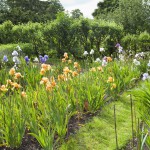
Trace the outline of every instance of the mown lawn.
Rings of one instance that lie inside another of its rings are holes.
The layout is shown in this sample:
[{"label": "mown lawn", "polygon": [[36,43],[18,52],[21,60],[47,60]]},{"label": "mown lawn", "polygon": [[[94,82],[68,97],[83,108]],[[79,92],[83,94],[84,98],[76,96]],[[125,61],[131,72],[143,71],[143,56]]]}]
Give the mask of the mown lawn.
[{"label": "mown lawn", "polygon": [[116,106],[116,114],[117,124],[118,140],[118,144],[120,149],[125,146],[132,137],[132,132],[131,127],[132,125],[131,120],[131,116],[130,97],[126,94],[124,94],[120,99],[105,106],[98,116],[96,116],[90,121],[82,127],[80,129],[75,136],[72,136],[67,143],[63,144],[63,146],[59,149],[62,150],[112,150],[116,149],[115,133],[114,126],[114,103]]}]

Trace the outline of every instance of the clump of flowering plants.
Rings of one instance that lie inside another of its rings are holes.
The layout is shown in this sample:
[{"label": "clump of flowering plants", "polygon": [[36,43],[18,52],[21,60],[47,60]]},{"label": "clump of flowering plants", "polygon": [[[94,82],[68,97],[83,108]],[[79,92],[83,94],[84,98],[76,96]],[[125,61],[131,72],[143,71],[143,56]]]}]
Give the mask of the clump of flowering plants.
[{"label": "clump of flowering plants", "polygon": [[23,77],[20,72],[18,72],[14,69],[16,68],[11,68],[9,72],[9,79],[7,79],[6,84],[1,85],[0,88],[0,96],[1,102],[0,109],[3,111],[1,119],[1,133],[2,137],[1,138],[4,144],[13,148],[20,146],[22,139],[24,135],[25,129],[25,120],[24,116],[22,119],[23,112],[23,109],[19,109],[22,108],[22,104],[21,100],[25,98],[26,98],[26,92],[24,91],[22,91],[22,86],[20,85],[20,81]]},{"label": "clump of flowering plants", "polygon": [[[124,61],[114,60],[112,57],[106,56],[101,59],[97,59],[90,64],[91,65],[90,70],[88,67],[83,69],[80,63],[69,58],[68,54],[64,52],[64,56],[58,66],[49,64],[47,63],[48,55],[38,57],[40,61],[32,62],[28,56],[23,57],[23,59],[19,59],[20,63],[17,68],[13,67],[9,69],[5,69],[0,70],[0,111],[1,115],[0,120],[0,124],[1,128],[0,133],[1,137],[0,143],[9,147],[19,147],[23,138],[25,131],[36,138],[42,147],[49,150],[55,148],[55,144],[61,144],[68,135],[68,127],[69,119],[75,114],[91,112],[94,113],[108,101],[111,98],[115,99],[121,92],[134,86],[136,81],[140,78],[140,67],[134,64],[133,60],[129,61]],[[91,53],[85,52],[84,55],[93,55],[94,53],[91,49]],[[149,62],[146,62],[146,67],[149,67]],[[144,74],[143,78],[147,78],[147,74]],[[85,63],[83,67],[87,67]],[[101,49],[102,53],[103,49]]]},{"label": "clump of flowering plants", "polygon": [[141,127],[142,125],[142,129],[140,128],[137,129],[137,135],[138,139],[140,142],[138,143],[138,147],[142,149],[144,149],[144,145],[147,145],[148,148],[150,148],[150,137],[149,133],[150,123],[150,114],[149,116],[150,110],[150,81],[149,83],[150,79],[149,77],[148,79],[148,73],[147,75],[143,75],[142,79],[142,81],[144,77],[144,81],[140,83],[140,86],[130,91],[130,92],[133,96],[134,102],[135,100],[136,107],[140,114],[140,119],[142,120]]}]

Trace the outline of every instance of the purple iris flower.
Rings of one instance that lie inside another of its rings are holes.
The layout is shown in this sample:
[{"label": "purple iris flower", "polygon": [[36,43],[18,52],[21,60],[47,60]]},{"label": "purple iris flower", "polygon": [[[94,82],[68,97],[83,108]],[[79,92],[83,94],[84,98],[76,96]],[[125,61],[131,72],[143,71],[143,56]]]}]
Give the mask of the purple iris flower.
[{"label": "purple iris flower", "polygon": [[44,57],[46,60],[47,62],[48,58],[48,55],[44,55]]},{"label": "purple iris flower", "polygon": [[39,58],[41,63],[45,63],[46,62],[46,58],[40,55]]},{"label": "purple iris flower", "polygon": [[27,64],[28,62],[29,64],[29,60],[28,56],[25,56],[24,58]]},{"label": "purple iris flower", "polygon": [[3,58],[3,62],[8,62],[8,59],[6,55],[4,55]]},{"label": "purple iris flower", "polygon": [[114,46],[118,48],[119,46],[120,48],[120,44],[118,43]]},{"label": "purple iris flower", "polygon": [[40,60],[43,56],[39,55]]},{"label": "purple iris flower", "polygon": [[44,57],[40,55],[40,57],[39,55],[40,61],[41,63],[45,63],[48,59],[48,55],[44,55]]}]

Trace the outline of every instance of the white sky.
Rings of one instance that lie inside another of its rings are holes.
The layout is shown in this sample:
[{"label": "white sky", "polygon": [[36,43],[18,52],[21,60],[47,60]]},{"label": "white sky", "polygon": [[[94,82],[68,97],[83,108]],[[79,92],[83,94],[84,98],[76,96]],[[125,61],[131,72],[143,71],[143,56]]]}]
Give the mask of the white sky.
[{"label": "white sky", "polygon": [[75,9],[80,9],[80,10],[84,15],[84,17],[93,18],[92,15],[92,14],[97,7],[97,3],[101,1],[104,1],[102,0],[60,0],[60,2],[63,6],[65,10],[70,12]]}]

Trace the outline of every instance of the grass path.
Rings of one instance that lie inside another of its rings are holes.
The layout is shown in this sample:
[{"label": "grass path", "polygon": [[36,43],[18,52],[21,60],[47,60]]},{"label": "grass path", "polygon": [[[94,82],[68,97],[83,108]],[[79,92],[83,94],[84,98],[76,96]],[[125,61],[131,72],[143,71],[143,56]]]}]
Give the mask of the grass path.
[{"label": "grass path", "polygon": [[105,106],[99,114],[99,115],[93,118],[82,127],[80,129],[77,133],[78,134],[71,136],[67,143],[63,144],[60,150],[115,150],[116,148],[115,136],[114,125],[114,103],[116,106],[116,115],[117,123],[118,141],[119,149],[126,145],[127,142],[132,138],[131,125],[131,112],[130,101],[129,96],[128,96],[124,94],[120,99],[120,100],[113,102]]}]

